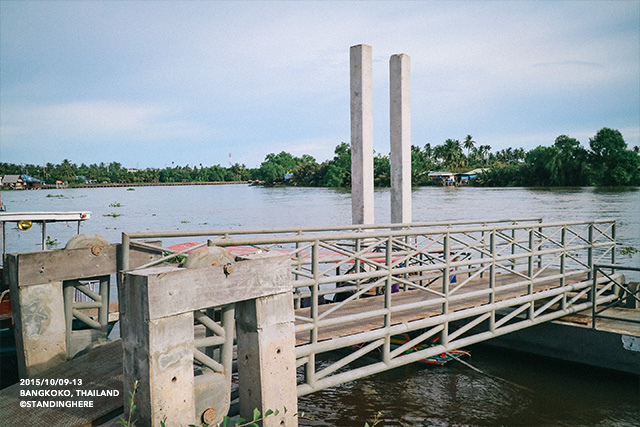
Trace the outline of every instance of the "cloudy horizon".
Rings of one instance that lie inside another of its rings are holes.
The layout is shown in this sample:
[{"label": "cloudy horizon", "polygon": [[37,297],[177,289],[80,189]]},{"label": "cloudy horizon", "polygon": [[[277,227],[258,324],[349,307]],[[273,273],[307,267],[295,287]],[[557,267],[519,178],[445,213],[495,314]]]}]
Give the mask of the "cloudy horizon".
[{"label": "cloudy horizon", "polygon": [[356,2],[204,1],[200,2],[150,1],[112,2],[100,1],[12,2],[0,0],[0,161],[11,163],[60,163],[64,158],[78,164],[116,161],[130,168],[163,167],[173,165],[228,165],[230,153],[234,162],[256,168],[267,154],[286,151],[298,156],[309,153],[320,162],[333,157],[334,146],[349,141],[349,47],[360,43],[373,46],[374,100],[374,149],[381,154],[389,153],[389,56],[402,52],[411,57],[412,144],[422,147],[472,135],[478,145],[490,145],[494,152],[508,147],[529,149],[550,144],[562,133],[579,140],[584,145],[604,126],[621,131],[629,147],[640,145],[640,1],[610,1]]}]

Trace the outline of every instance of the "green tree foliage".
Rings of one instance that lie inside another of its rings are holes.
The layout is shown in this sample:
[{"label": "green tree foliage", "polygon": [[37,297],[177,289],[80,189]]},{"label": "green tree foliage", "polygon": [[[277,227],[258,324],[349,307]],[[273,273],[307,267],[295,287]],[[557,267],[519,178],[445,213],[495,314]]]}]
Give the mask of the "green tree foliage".
[{"label": "green tree foliage", "polygon": [[467,149],[467,157],[471,157],[471,152],[475,147],[475,141],[473,141],[473,139],[471,135],[467,135],[464,140],[463,143],[464,148]]},{"label": "green tree foliage", "polygon": [[[603,127],[590,141],[590,150],[581,146],[577,140],[566,135],[560,135],[551,146],[539,146],[528,152],[521,148],[506,148],[493,153],[489,145],[477,145],[471,135],[467,135],[462,144],[458,139],[447,139],[443,144],[432,147],[428,142],[423,148],[411,146],[412,185],[430,184],[428,173],[435,170],[447,170],[451,172],[463,172],[477,168],[489,168],[475,180],[476,185],[493,186],[569,186],[602,185],[607,186],[640,185],[640,158],[637,147],[630,151],[619,131]],[[237,164],[227,168],[218,165],[210,166],[174,166],[161,169],[149,169],[129,171],[117,162],[75,166],[68,158],[58,165],[48,163],[44,166],[0,163],[0,175],[11,174],[27,174],[51,184],[58,180],[74,184],[82,176],[97,183],[178,182],[198,181],[202,182],[241,181],[259,179],[268,184],[280,184],[306,186],[351,187],[351,149],[349,144],[342,142],[335,149],[333,159],[319,163],[311,156],[296,157],[284,151],[277,154],[268,154],[258,169],[247,169],[245,165]],[[374,157],[374,182],[376,186],[390,186],[390,167],[388,155],[377,153]],[[285,174],[292,174],[290,179],[285,180]]]},{"label": "green tree foliage", "polygon": [[466,159],[464,155],[460,141],[452,139],[447,139],[443,145],[439,145],[434,148],[434,156],[439,159],[441,159],[441,166],[448,168],[454,171],[464,167],[466,163]]},{"label": "green tree foliage", "polygon": [[430,144],[427,143],[422,151],[418,146],[411,146],[412,160],[412,185],[415,186],[426,184],[428,181],[428,172],[434,169],[435,165],[433,161],[433,151]]},{"label": "green tree foliage", "polygon": [[379,187],[390,187],[390,162],[389,157],[377,153],[374,157],[374,186]]},{"label": "green tree foliage", "polygon": [[327,166],[326,173],[323,180],[323,186],[330,187],[351,187],[351,149],[349,144],[342,142],[334,149],[334,158],[327,162]]},{"label": "green tree foliage", "polygon": [[583,186],[589,184],[589,173],[588,154],[578,141],[565,135],[561,135],[555,141],[554,145],[550,147],[546,147],[540,146],[527,153],[526,158],[528,181],[530,185],[539,186]]},{"label": "green tree foliage", "polygon": [[637,152],[627,149],[627,145],[619,131],[607,128],[603,128],[590,140],[591,154],[591,162],[595,183],[599,185],[610,186],[640,185],[640,173],[637,168],[640,166],[640,159]]},{"label": "green tree foliage", "polygon": [[[539,146],[525,154],[523,149],[506,149],[489,156],[490,171],[482,174],[476,184],[491,186],[583,186],[587,185],[610,186],[640,185],[640,157],[636,151],[627,149],[627,145],[619,131],[603,127],[590,141],[590,150],[583,148],[577,140],[564,135],[559,136],[551,147]],[[519,162],[522,157],[526,158],[524,163]]]}]

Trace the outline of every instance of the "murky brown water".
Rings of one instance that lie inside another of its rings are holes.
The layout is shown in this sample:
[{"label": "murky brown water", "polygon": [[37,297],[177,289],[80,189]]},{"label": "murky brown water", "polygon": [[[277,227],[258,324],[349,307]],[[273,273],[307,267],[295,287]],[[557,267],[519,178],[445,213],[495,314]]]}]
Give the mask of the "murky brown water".
[{"label": "murky brown water", "polygon": [[[552,426],[640,426],[640,379],[601,370],[479,346],[472,349],[471,363],[483,371],[530,389],[526,390],[474,371],[454,361],[440,368],[415,364],[320,392],[300,399],[300,409],[315,420],[302,419],[300,425],[321,426],[362,426],[380,410],[384,426],[495,426],[499,425]],[[101,234],[113,242],[119,241],[122,231],[304,226],[350,224],[350,194],[327,189],[287,188],[263,188],[232,185],[227,186],[139,187],[132,191],[122,188],[81,189],[2,192],[2,201],[10,211],[44,211],[89,210],[93,217],[83,225],[83,232]],[[608,189],[529,189],[433,188],[415,189],[413,196],[413,221],[431,221],[539,217],[547,221],[613,219],[617,220],[617,238],[622,245],[640,248],[640,188]],[[41,234],[37,226],[27,233],[7,232],[9,251],[36,250]],[[389,189],[376,190],[376,221],[385,223],[389,221]],[[62,245],[75,233],[74,226],[48,225],[48,233]],[[640,258],[638,254],[631,258],[618,256],[619,263],[640,266]],[[103,216],[118,212],[118,217]]]}]

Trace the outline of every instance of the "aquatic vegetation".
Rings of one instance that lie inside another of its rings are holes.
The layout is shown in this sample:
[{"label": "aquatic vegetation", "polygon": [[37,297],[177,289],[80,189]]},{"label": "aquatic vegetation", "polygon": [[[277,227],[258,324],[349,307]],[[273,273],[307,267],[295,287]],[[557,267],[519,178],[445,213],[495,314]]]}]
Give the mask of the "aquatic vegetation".
[{"label": "aquatic vegetation", "polygon": [[632,246],[628,246],[621,249],[620,252],[621,255],[625,255],[629,257],[630,258],[635,254],[640,252],[638,249]]},{"label": "aquatic vegetation", "polygon": [[120,216],[123,214],[114,213],[110,213],[108,214],[103,214],[103,216],[107,217],[111,217],[115,218]]},{"label": "aquatic vegetation", "polygon": [[117,202],[113,202],[115,203],[112,203],[108,206],[111,207],[122,207],[121,203]]}]

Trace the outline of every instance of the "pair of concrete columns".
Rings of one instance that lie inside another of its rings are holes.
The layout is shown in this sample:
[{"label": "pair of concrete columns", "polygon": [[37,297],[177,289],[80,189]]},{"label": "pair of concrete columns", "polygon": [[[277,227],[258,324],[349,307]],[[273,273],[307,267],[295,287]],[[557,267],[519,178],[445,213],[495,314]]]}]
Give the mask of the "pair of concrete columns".
[{"label": "pair of concrete columns", "polygon": [[[373,108],[372,47],[367,45],[357,45],[350,48],[351,129],[352,195],[352,219],[354,224],[374,224],[373,159]],[[391,223],[411,223],[411,128],[410,105],[410,57],[405,54],[398,54],[390,57],[390,149],[391,187]]]}]

